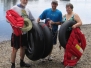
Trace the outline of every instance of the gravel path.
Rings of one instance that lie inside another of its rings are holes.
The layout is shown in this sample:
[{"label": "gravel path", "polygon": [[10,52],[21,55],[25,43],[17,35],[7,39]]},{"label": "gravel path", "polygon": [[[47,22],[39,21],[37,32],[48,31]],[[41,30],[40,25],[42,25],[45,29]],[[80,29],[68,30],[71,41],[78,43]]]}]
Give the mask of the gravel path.
[{"label": "gravel path", "polygon": [[[53,61],[49,61],[45,60],[47,61],[43,63],[42,61],[41,63],[41,60],[33,61],[29,60],[26,56],[25,59],[26,62],[31,64],[31,68],[64,68],[64,67],[61,63],[61,62],[63,58],[64,51],[62,47],[60,51],[59,47],[59,43],[58,41],[57,45],[55,45],[53,49],[52,56],[54,58]],[[76,66],[73,68],[91,68],[91,50],[90,52],[91,48],[91,25],[83,25],[81,28],[83,33],[84,33],[86,37],[87,45],[83,55]],[[11,63],[10,62],[10,57],[12,49],[10,46],[10,41],[3,41],[5,42],[1,42],[0,45],[0,68],[10,68]],[[20,68],[19,63],[19,59],[20,61],[19,56],[19,51],[18,51],[16,59],[16,68]]]}]

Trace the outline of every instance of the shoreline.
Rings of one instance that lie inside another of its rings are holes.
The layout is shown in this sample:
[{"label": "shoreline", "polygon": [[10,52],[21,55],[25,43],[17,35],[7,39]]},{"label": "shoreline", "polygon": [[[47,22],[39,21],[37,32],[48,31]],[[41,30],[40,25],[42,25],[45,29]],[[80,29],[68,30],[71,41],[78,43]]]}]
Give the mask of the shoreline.
[{"label": "shoreline", "polygon": [[[91,24],[84,24],[80,27],[83,28],[87,26],[90,26]],[[0,44],[2,44],[2,43],[10,41],[11,40],[2,40],[4,41],[0,41]]]}]

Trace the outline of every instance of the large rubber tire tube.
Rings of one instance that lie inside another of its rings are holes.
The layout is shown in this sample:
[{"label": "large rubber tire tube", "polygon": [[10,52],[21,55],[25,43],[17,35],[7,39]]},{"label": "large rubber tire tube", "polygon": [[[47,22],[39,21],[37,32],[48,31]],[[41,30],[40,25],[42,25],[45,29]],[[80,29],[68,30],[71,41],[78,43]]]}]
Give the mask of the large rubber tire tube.
[{"label": "large rubber tire tube", "polygon": [[53,46],[53,43],[52,34],[49,28],[42,22],[39,23],[39,24],[43,32],[44,38],[44,45],[42,46],[45,46],[43,56],[40,58],[44,58],[48,56],[52,50]]},{"label": "large rubber tire tube", "polygon": [[34,61],[40,59],[42,56],[44,52],[44,39],[43,34],[40,27],[36,22],[32,22],[33,25],[32,30],[31,29],[28,33],[28,42],[29,44],[26,50],[26,55],[29,59]]},{"label": "large rubber tire tube", "polygon": [[59,36],[58,34],[59,38],[58,36],[60,44],[64,49],[66,47],[67,39],[66,41],[67,37],[66,39],[66,33],[68,32],[66,32],[69,27],[73,27],[71,26],[73,25],[77,22],[73,21],[68,21],[64,22],[61,26],[59,30]]}]

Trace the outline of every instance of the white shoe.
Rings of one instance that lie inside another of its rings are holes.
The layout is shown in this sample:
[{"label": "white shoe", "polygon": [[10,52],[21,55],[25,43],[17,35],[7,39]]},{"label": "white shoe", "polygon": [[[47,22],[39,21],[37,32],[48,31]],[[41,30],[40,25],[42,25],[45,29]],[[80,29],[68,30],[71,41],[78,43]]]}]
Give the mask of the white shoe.
[{"label": "white shoe", "polygon": [[49,54],[48,59],[48,61],[52,61],[53,59]]},{"label": "white shoe", "polygon": [[42,62],[45,62],[47,60],[44,58],[39,60]]}]

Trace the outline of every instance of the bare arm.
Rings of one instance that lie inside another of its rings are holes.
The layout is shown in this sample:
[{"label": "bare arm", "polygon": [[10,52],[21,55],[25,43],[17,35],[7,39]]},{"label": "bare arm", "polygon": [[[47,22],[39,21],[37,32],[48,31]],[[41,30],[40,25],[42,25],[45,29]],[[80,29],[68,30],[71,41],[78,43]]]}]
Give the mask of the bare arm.
[{"label": "bare arm", "polygon": [[56,22],[50,21],[51,24],[60,25],[62,24],[60,22]]},{"label": "bare arm", "polygon": [[59,21],[55,22],[51,20],[50,19],[50,24],[59,25],[63,24],[62,23],[62,15],[61,10],[59,13],[58,20]]},{"label": "bare arm", "polygon": [[82,24],[82,22],[79,16],[77,15],[79,14],[75,14],[74,17],[74,18],[77,23],[76,24],[71,27],[73,28],[80,27]]},{"label": "bare arm", "polygon": [[[55,22],[51,24],[62,25],[62,22]],[[66,16],[66,14],[62,16],[62,18]]]}]

